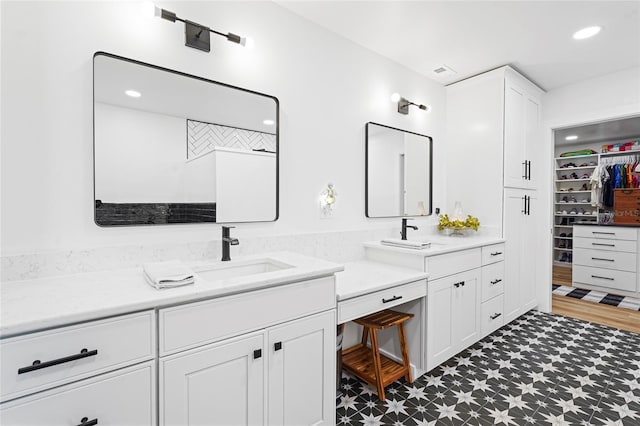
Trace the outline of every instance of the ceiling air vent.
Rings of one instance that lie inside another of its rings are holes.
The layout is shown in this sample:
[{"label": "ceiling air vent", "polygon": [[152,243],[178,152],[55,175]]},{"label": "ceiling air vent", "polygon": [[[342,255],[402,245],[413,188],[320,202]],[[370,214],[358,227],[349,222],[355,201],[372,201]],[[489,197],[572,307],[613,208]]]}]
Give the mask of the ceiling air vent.
[{"label": "ceiling air vent", "polygon": [[457,74],[454,70],[447,66],[443,64],[439,65],[433,69],[433,73],[437,75],[438,76],[451,76]]}]

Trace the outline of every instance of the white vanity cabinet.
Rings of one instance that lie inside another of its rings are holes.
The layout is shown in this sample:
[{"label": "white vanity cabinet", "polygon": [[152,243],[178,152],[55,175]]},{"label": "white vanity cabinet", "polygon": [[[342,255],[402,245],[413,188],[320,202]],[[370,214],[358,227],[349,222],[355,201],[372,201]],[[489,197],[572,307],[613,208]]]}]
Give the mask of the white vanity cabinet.
[{"label": "white vanity cabinet", "polygon": [[173,307],[159,310],[161,357],[159,363],[160,425],[204,424],[211,425],[262,424],[315,425],[332,424],[335,420],[336,306],[334,277],[327,277],[218,299]]},{"label": "white vanity cabinet", "polygon": [[[0,405],[0,424],[13,425],[57,425],[124,424],[155,425],[155,368],[149,361],[155,358],[155,314],[152,310],[140,313],[132,314],[3,339],[0,344],[2,405]],[[114,394],[120,395],[122,399],[113,399]]]}]

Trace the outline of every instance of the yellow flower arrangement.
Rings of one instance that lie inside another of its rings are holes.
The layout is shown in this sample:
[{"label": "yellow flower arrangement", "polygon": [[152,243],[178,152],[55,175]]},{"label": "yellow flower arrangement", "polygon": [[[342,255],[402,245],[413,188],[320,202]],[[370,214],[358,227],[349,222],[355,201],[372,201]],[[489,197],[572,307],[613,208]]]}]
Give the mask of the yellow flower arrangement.
[{"label": "yellow flower arrangement", "polygon": [[442,214],[439,218],[438,230],[441,231],[445,229],[452,229],[455,231],[461,231],[467,229],[472,229],[476,231],[479,229],[480,224],[479,219],[468,214],[466,220],[451,220],[447,214]]}]

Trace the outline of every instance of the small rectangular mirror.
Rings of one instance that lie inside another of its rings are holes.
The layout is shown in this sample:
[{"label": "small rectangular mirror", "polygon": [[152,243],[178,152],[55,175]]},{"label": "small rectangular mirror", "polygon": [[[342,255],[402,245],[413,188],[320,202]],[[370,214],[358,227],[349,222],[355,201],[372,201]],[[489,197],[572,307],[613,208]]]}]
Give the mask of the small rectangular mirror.
[{"label": "small rectangular mirror", "polygon": [[274,97],[110,54],[99,52],[94,55],[94,186],[95,222],[101,226],[214,222],[240,222],[273,221],[278,218],[278,100]]},{"label": "small rectangular mirror", "polygon": [[370,122],[366,123],[365,163],[366,182],[365,199],[366,216],[371,218],[384,217],[424,216],[432,214],[432,138],[427,136],[375,123]]}]

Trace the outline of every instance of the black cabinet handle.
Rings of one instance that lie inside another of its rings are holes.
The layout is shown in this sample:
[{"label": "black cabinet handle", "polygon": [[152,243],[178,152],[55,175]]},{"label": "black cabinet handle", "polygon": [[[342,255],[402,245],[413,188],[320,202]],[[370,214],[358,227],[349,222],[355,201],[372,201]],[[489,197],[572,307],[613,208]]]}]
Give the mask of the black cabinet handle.
[{"label": "black cabinet handle", "polygon": [[523,203],[523,210],[521,210],[522,213],[526,215],[527,213],[526,209],[527,205],[526,200],[527,196],[526,195],[522,197]]},{"label": "black cabinet handle", "polygon": [[33,361],[32,365],[25,367],[23,367],[18,370],[18,374],[22,374],[41,369],[65,363],[97,355],[99,351],[95,350],[89,351],[85,348],[80,351],[79,354],[69,356],[57,359],[50,361],[42,362],[38,360]]},{"label": "black cabinet handle", "polygon": [[592,257],[592,260],[597,260],[604,261],[615,262],[615,260],[613,259],[600,258],[596,257]]},{"label": "black cabinet handle", "polygon": [[81,419],[81,423],[78,425],[76,426],[93,426],[98,424],[98,419],[96,418],[92,420],[90,420],[86,417],[85,417]]},{"label": "black cabinet handle", "polygon": [[603,279],[613,281],[616,279],[609,277],[605,277],[601,276],[591,275],[592,279],[593,278]]},{"label": "black cabinet handle", "polygon": [[489,284],[494,285],[498,283],[502,282],[502,279],[497,279],[489,282],[491,283]]},{"label": "black cabinet handle", "polygon": [[463,280],[462,282],[454,283],[454,287],[458,288],[458,287],[466,285],[465,284],[465,283]]},{"label": "black cabinet handle", "polygon": [[262,350],[260,349],[258,349],[253,351],[253,357],[254,359],[258,359],[262,357]]},{"label": "black cabinet handle", "polygon": [[282,349],[282,342],[276,342],[274,345],[274,350],[277,351]]},{"label": "black cabinet handle", "polygon": [[398,300],[403,298],[403,296],[393,296],[393,297],[389,299],[384,299],[383,297],[382,301],[383,303],[387,303]]},{"label": "black cabinet handle", "polygon": [[496,319],[502,315],[501,313],[494,313],[494,314],[490,316],[491,321]]},{"label": "black cabinet handle", "polygon": [[615,244],[596,243],[592,243],[592,245],[598,246],[615,247]]},{"label": "black cabinet handle", "polygon": [[494,252],[489,255],[494,256],[502,255],[504,253],[502,252]]},{"label": "black cabinet handle", "polygon": [[528,164],[527,179],[530,180],[531,180],[531,165],[532,163],[529,159]]},{"label": "black cabinet handle", "polygon": [[529,215],[531,214],[531,198],[530,196],[526,196],[526,214]]},{"label": "black cabinet handle", "polygon": [[609,235],[615,235],[615,232],[608,232],[596,231],[592,231],[592,234],[596,234]]}]

